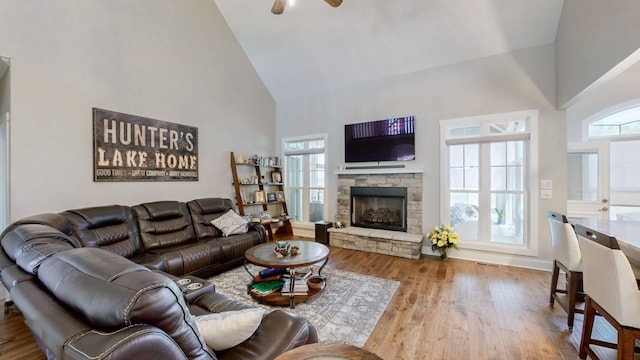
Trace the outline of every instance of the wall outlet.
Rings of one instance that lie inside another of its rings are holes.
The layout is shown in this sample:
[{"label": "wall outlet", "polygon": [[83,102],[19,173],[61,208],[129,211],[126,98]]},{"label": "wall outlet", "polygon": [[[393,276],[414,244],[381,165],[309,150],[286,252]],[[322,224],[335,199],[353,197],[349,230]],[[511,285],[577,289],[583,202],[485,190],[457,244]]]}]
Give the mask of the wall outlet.
[{"label": "wall outlet", "polygon": [[546,190],[541,190],[540,195],[541,198],[544,199],[552,199],[552,190],[548,189],[544,189]]},{"label": "wall outlet", "polygon": [[552,189],[552,180],[542,180],[541,179],[540,184],[541,189]]}]

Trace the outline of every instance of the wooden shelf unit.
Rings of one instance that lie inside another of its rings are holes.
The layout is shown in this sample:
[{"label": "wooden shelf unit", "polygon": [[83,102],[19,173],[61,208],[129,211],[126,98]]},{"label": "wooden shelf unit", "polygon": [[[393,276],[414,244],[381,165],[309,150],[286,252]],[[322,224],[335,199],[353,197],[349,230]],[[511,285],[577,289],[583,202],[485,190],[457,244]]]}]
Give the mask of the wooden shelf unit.
[{"label": "wooden shelf unit", "polygon": [[[263,203],[247,202],[247,198],[242,198],[242,193],[248,194],[251,193],[251,200],[254,199],[253,194],[257,191],[265,191],[265,196],[269,193],[275,193],[275,191],[280,191],[284,192],[284,183],[267,181],[263,176],[262,172],[263,168],[272,171],[278,171],[282,169],[282,166],[263,166],[259,164],[241,163],[237,163],[235,153],[230,151],[230,160],[237,207],[240,215],[249,215],[253,212],[246,213],[246,208],[261,208],[261,211],[269,211],[272,219],[279,219],[278,222],[269,221],[261,222],[268,234],[269,241],[274,241],[274,233],[285,235],[293,235],[290,219],[286,218],[281,218],[282,215],[289,216],[286,200],[282,201],[266,201]],[[238,171],[241,168],[247,168],[243,173],[247,173],[251,176],[257,177],[257,183],[241,183]],[[275,214],[270,211],[276,209],[281,209]]]}]

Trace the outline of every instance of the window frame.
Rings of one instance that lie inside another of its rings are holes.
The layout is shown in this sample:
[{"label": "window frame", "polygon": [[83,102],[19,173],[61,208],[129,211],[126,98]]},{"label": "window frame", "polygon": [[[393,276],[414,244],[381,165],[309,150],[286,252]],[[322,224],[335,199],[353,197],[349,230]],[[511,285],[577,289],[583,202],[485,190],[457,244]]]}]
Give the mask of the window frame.
[{"label": "window frame", "polygon": [[[633,109],[640,109],[640,99],[636,99],[606,109],[598,113],[591,116],[583,121],[583,138],[589,141],[606,140],[610,140],[614,141],[618,140],[635,140],[640,139],[640,132],[633,134],[626,134],[596,135],[592,136],[590,130],[591,126],[600,121],[620,113]],[[632,121],[639,123],[640,119]]]},{"label": "window frame", "polygon": [[[524,220],[523,245],[518,245],[495,242],[483,238],[490,230],[482,230],[490,220],[482,220],[484,224],[479,224],[478,235],[478,240],[468,241],[461,239],[458,246],[462,249],[476,250],[515,255],[538,256],[538,196],[539,192],[538,161],[538,110],[526,110],[513,112],[440,120],[440,152],[441,156],[440,169],[442,189],[440,200],[440,213],[441,223],[450,224],[450,199],[451,195],[450,180],[449,145],[470,144],[479,143],[479,167],[492,167],[487,154],[483,154],[482,145],[491,143],[526,139],[525,145],[528,156],[525,160],[526,165],[524,186],[525,195],[524,204],[527,215]],[[497,134],[489,132],[490,124],[511,122],[520,119],[527,121],[526,131]],[[450,137],[449,133],[452,128],[470,127],[475,125],[480,126],[480,133],[466,136]],[[483,177],[479,175],[479,190],[480,202],[484,201],[496,192],[492,190],[490,184],[483,184]],[[481,218],[491,218],[490,214],[482,213]]]},{"label": "window frame", "polygon": [[[324,192],[322,210],[322,217],[327,218],[328,211],[327,202],[327,170],[326,166],[327,160],[327,155],[328,133],[315,134],[292,137],[282,138],[281,143],[283,154],[283,173],[285,184],[285,194],[287,194],[287,202],[289,207],[290,203],[289,194],[289,189],[294,188],[302,188],[302,219],[309,219],[310,215],[310,191],[313,189],[320,189]],[[288,160],[288,156],[293,156],[296,155],[304,155],[304,160],[303,187],[292,187],[289,177]],[[324,177],[323,188],[310,186],[311,177],[310,158],[312,154],[323,154],[325,162]],[[321,140],[325,143],[322,148],[308,148],[297,150],[287,150],[287,144],[290,143],[303,141],[306,143]],[[297,221],[292,218],[292,222],[298,224],[314,224],[308,220]]]}]

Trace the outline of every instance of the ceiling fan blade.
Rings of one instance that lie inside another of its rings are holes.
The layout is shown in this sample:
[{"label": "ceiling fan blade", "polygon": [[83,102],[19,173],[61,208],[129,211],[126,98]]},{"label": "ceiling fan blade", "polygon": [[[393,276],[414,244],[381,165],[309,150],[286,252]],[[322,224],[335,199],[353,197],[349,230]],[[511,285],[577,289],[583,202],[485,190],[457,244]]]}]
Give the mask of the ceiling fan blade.
[{"label": "ceiling fan blade", "polygon": [[342,1],[343,0],[326,0],[324,1],[333,7],[337,7],[341,5]]},{"label": "ceiling fan blade", "polygon": [[283,13],[287,4],[287,0],[275,0],[274,4],[271,10],[272,13],[278,15]]}]

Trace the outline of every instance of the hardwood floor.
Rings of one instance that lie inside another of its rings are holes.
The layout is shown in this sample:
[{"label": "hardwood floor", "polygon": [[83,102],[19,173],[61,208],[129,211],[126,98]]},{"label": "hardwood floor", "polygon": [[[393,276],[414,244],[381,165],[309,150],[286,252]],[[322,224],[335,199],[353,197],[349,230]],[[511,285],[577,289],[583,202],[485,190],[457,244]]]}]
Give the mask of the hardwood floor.
[{"label": "hardwood floor", "polygon": [[[336,248],[332,247],[328,267],[346,270],[399,281],[400,286],[364,347],[386,359],[576,359],[582,326],[582,315],[577,314],[574,333],[566,329],[566,313],[558,306],[551,308],[547,302],[551,273],[514,267],[490,265],[455,259],[442,261],[435,257],[425,256],[418,261],[383,255]],[[35,344],[20,314],[11,313],[0,319],[0,359],[45,359]],[[615,341],[615,331],[599,320],[594,328],[600,337]],[[615,359],[615,352],[606,349],[599,353],[603,359]]]}]

